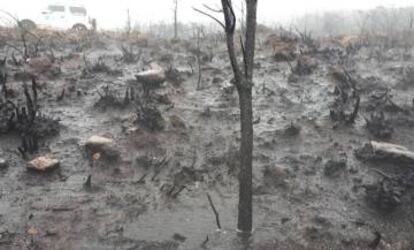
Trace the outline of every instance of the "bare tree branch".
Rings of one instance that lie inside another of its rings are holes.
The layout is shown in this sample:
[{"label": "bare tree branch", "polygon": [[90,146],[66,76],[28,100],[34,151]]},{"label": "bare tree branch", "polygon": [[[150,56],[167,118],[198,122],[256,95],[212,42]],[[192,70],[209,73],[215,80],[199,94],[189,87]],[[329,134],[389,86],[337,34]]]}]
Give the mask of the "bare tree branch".
[{"label": "bare tree branch", "polygon": [[226,29],[225,25],[222,23],[224,22],[222,22],[215,17],[205,12],[194,7],[192,7],[194,11],[198,12],[212,19],[218,23],[223,29]]},{"label": "bare tree branch", "polygon": [[221,9],[215,9],[211,7],[207,6],[209,5],[203,4],[204,7],[209,10],[216,13],[223,13],[223,10]]},{"label": "bare tree branch", "polygon": [[236,87],[240,87],[242,83],[242,75],[243,75],[239,65],[237,61],[237,57],[234,42],[234,34],[236,23],[236,18],[234,14],[233,8],[231,4],[231,0],[222,0],[224,19],[225,17],[225,25],[226,39],[229,56],[232,68],[234,72],[235,82]]},{"label": "bare tree branch", "polygon": [[216,208],[215,207],[211,197],[209,193],[207,193],[207,197],[210,205],[214,213],[216,218],[216,222],[218,229],[221,229],[221,225],[219,215],[219,213],[218,213]]}]

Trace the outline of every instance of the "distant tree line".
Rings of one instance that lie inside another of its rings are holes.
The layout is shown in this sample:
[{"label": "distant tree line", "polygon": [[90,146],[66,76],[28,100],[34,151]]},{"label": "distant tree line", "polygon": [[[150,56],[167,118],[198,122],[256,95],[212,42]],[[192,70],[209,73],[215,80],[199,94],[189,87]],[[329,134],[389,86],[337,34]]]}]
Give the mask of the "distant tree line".
[{"label": "distant tree line", "polygon": [[366,11],[333,11],[314,14],[310,14],[304,15],[292,21],[288,26],[293,26],[298,29],[311,31],[316,36],[333,36],[347,33],[380,34],[391,36],[395,36],[403,32],[410,31],[413,29],[414,15],[414,7],[394,8],[376,7],[378,8]]}]

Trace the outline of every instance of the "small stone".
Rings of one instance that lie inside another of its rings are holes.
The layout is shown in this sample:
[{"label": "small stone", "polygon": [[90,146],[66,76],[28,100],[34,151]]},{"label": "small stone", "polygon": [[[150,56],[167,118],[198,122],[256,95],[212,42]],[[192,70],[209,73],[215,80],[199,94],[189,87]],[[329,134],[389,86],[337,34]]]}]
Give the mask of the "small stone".
[{"label": "small stone", "polygon": [[96,135],[90,137],[87,141],[85,145],[87,146],[85,147],[89,147],[98,146],[107,145],[113,143],[113,140],[110,138],[105,137]]},{"label": "small stone", "polygon": [[29,162],[28,169],[31,169],[39,171],[46,171],[54,169],[59,166],[60,163],[59,160],[50,158],[45,156],[41,156]]},{"label": "small stone", "polygon": [[119,158],[120,154],[120,153],[115,147],[112,139],[104,136],[94,135],[87,140],[85,144],[85,148],[90,152],[92,157],[98,153],[103,157],[107,159],[115,159]]},{"label": "small stone", "polygon": [[2,158],[0,158],[0,169],[7,168],[8,166],[8,164],[6,160]]},{"label": "small stone", "polygon": [[172,115],[171,117],[170,115],[170,122],[172,127],[175,128],[186,128],[186,125],[182,118],[176,115]]},{"label": "small stone", "polygon": [[32,226],[27,230],[27,234],[34,236],[34,235],[38,235],[39,233],[39,229],[37,227],[33,226]]}]

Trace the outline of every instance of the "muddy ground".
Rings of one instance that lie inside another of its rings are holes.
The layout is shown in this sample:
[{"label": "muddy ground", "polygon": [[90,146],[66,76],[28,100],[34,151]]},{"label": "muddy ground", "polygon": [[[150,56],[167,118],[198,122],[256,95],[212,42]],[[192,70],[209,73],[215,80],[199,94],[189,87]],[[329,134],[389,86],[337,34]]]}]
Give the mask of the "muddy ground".
[{"label": "muddy ground", "polygon": [[[1,39],[2,56],[7,55],[7,97],[2,93],[0,157],[7,162],[0,170],[0,249],[356,249],[414,249],[414,195],[409,181],[403,185],[398,177],[413,175],[413,166],[394,160],[373,161],[360,159],[355,152],[371,140],[395,143],[414,150],[413,116],[414,64],[410,49],[394,47],[380,50],[377,46],[366,45],[347,53],[345,48],[330,44],[321,44],[281,60],[265,40],[269,33],[260,33],[256,57],[254,96],[254,233],[251,239],[238,238],[235,231],[237,213],[239,120],[237,94],[231,86],[232,74],[223,39],[217,35],[205,35],[198,50],[195,39],[166,40],[140,34],[94,33],[80,34],[39,31],[28,34],[28,58],[24,58],[24,47],[18,30],[3,29]],[[33,75],[36,80],[38,124],[11,128],[7,124],[14,109],[6,111],[9,100],[19,107],[27,105],[23,82],[31,89]],[[167,80],[147,96],[143,95],[142,85],[134,76],[139,72],[149,69],[155,65],[167,72]],[[36,157],[46,155],[61,161],[58,168],[46,172],[27,170],[28,162]],[[101,135],[114,141],[109,153],[105,147],[98,155],[85,148],[85,143],[92,135]],[[162,117],[155,116],[152,126],[141,119],[143,100],[149,100]],[[208,191],[219,213],[222,229],[217,231],[215,218],[206,196]],[[23,146],[29,131],[36,130],[36,147]],[[197,56],[200,60],[201,80],[199,85]],[[379,185],[392,187],[378,190]]]}]

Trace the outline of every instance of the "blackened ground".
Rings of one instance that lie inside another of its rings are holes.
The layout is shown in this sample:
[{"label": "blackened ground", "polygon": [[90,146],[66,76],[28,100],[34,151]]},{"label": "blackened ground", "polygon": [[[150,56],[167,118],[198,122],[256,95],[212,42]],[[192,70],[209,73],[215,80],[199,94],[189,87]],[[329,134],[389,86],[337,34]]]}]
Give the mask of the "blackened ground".
[{"label": "blackened ground", "polygon": [[[37,76],[39,88],[38,99],[39,108],[45,116],[60,120],[60,134],[40,138],[41,146],[32,156],[48,154],[60,160],[60,168],[50,173],[36,173],[26,169],[26,161],[17,149],[21,144],[21,134],[6,132],[0,136],[0,158],[7,159],[8,167],[0,170],[0,249],[202,249],[241,249],[244,244],[256,249],[412,249],[414,228],[414,198],[412,190],[406,187],[391,211],[385,211],[375,201],[384,188],[383,177],[375,168],[392,176],[404,173],[412,167],[393,162],[372,162],[358,160],[353,152],[370,140],[382,140],[385,129],[387,141],[414,149],[413,85],[410,73],[414,67],[412,60],[403,60],[402,49],[393,49],[383,52],[388,60],[383,62],[368,58],[374,48],[363,48],[342,63],[353,81],[361,99],[358,113],[351,123],[348,118],[354,112],[355,102],[347,100],[341,110],[347,119],[331,120],[331,111],[339,97],[337,86],[343,86],[332,74],[333,58],[322,54],[310,54],[306,60],[300,58],[291,62],[296,72],[292,72],[287,62],[273,59],[272,49],[258,45],[254,89],[255,131],[254,144],[254,233],[252,239],[244,241],[236,236],[237,187],[239,128],[239,116],[237,96],[231,85],[232,75],[223,41],[206,37],[201,46],[201,89],[197,90],[198,77],[195,44],[185,40],[172,42],[153,38],[144,43],[120,34],[57,34],[50,32],[45,40],[54,50],[55,61],[40,74],[33,65],[18,66],[8,61],[8,87],[17,94],[11,100],[24,102],[23,85],[20,76],[29,71]],[[140,118],[144,98],[141,86],[135,79],[135,73],[148,68],[151,62],[156,62],[165,69],[176,68],[174,80],[168,80],[148,98],[162,118],[162,125],[152,130]],[[107,159],[89,155],[82,146],[93,135],[112,137],[121,159]],[[206,197],[207,191],[219,212],[223,231],[217,232],[215,218]],[[132,87],[137,98],[125,101],[126,91]],[[56,67],[60,67],[60,74],[47,74]],[[391,96],[383,97],[384,89],[389,89]],[[0,122],[7,121],[7,117],[0,116]],[[367,120],[376,123],[366,127]],[[84,186],[90,175],[90,185]],[[8,41],[19,45],[16,39]]]}]

